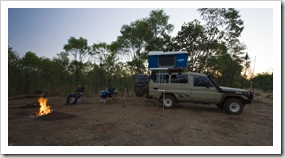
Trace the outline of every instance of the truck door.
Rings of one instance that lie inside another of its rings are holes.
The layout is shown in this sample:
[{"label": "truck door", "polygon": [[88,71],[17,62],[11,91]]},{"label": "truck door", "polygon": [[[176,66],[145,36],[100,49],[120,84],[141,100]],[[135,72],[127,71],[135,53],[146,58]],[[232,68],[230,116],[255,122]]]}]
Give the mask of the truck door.
[{"label": "truck door", "polygon": [[189,75],[187,74],[172,74],[170,78],[170,82],[168,92],[175,94],[176,98],[180,101],[190,101],[191,99],[191,90],[189,84]]},{"label": "truck door", "polygon": [[192,100],[193,102],[206,103],[213,103],[213,104],[217,103],[217,91],[215,87],[214,87],[206,76],[193,76],[193,85],[191,93],[192,93]]}]

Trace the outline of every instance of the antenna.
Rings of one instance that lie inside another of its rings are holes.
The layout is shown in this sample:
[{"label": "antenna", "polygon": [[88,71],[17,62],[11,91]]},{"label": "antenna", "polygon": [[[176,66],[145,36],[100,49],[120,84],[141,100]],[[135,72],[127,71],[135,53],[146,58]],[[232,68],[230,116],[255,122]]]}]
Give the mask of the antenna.
[{"label": "antenna", "polygon": [[253,92],[253,87],[252,89],[253,85],[254,72],[256,59],[256,56],[255,56],[253,70],[253,75],[251,79],[251,87],[250,91]]}]

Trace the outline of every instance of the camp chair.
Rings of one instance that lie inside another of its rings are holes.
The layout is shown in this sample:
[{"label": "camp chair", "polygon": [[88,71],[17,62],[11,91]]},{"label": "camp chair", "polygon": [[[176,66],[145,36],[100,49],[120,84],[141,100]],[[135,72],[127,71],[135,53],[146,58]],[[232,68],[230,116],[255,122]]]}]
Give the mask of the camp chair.
[{"label": "camp chair", "polygon": [[106,90],[101,90],[100,93],[100,97],[99,102],[103,102],[105,104],[107,102],[108,98],[108,93],[110,93]]},{"label": "camp chair", "polygon": [[80,105],[82,101],[83,100],[85,87],[82,87],[82,91],[78,93],[79,96],[77,101]]},{"label": "camp chair", "polygon": [[108,88],[108,90],[101,90],[100,93],[100,99],[99,101],[104,103],[104,104],[109,101],[115,102],[113,101],[117,100],[117,92],[116,88]]},{"label": "camp chair", "polygon": [[112,100],[113,101],[117,101],[117,94],[118,92],[116,88],[112,88],[112,87],[108,89],[110,93],[111,96],[110,96]]}]

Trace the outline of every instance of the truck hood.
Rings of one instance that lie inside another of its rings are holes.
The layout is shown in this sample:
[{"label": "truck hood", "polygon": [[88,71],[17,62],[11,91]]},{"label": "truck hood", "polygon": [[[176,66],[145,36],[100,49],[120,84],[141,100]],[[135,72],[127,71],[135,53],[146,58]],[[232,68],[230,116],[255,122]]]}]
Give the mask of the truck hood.
[{"label": "truck hood", "polygon": [[236,88],[224,87],[220,87],[223,91],[232,92],[238,93],[247,92],[247,90],[243,89]]}]

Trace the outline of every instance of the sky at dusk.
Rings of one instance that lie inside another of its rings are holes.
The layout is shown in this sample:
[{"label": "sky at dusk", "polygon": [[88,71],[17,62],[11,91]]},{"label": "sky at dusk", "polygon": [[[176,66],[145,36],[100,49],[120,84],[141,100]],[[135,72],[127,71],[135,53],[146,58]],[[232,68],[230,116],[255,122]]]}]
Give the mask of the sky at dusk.
[{"label": "sky at dusk", "polygon": [[[120,30],[123,25],[128,24],[136,20],[148,17],[151,10],[159,9],[163,9],[166,14],[170,16],[169,23],[174,25],[174,29],[170,36],[174,37],[184,23],[197,19],[203,23],[196,8],[75,8],[9,8],[8,13],[8,45],[22,57],[26,52],[31,51],[35,53],[40,57],[54,58],[59,53],[63,51],[63,45],[66,44],[70,37],[82,37],[88,40],[88,45],[95,43],[103,42],[110,43],[116,40],[120,34]],[[236,8],[240,13],[242,20],[244,20],[244,29],[239,40],[247,46],[246,50],[251,58],[252,62],[252,70],[254,65],[254,58],[256,57],[255,73],[268,71],[272,71],[273,67],[273,8]]]}]

